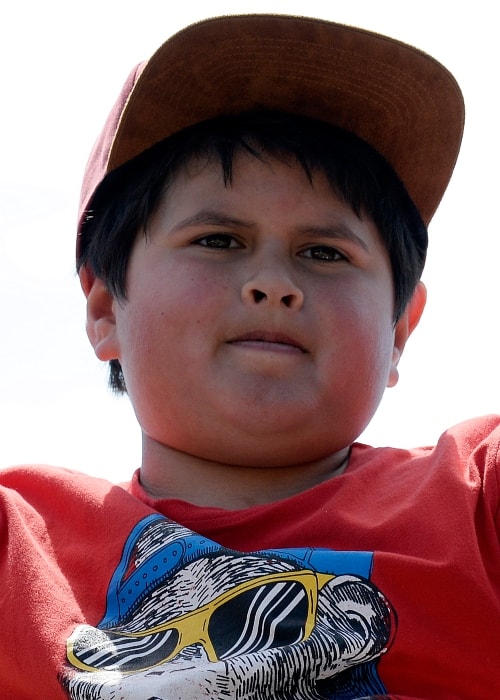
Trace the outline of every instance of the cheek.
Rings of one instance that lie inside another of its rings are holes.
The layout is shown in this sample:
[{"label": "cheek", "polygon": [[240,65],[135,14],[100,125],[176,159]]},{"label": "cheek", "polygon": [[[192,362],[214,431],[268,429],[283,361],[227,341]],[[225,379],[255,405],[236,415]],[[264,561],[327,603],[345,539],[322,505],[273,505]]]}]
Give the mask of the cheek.
[{"label": "cheek", "polygon": [[229,285],[223,280],[210,278],[201,271],[189,271],[181,274],[178,269],[166,270],[160,275],[148,274],[132,280],[128,290],[128,301],[121,310],[118,326],[120,340],[122,368],[128,373],[151,373],[154,369],[169,373],[176,370],[179,363],[185,368],[187,360],[194,359],[202,346],[206,346],[216,329],[217,320],[224,308],[224,302],[227,298]]},{"label": "cheek", "polygon": [[345,379],[351,383],[356,382],[367,387],[385,387],[388,377],[392,357],[394,340],[392,291],[387,284],[379,289],[368,286],[360,291],[358,286],[354,293],[348,288],[344,290],[338,290],[329,308],[325,306],[326,313],[322,313],[322,325],[330,339],[329,352],[333,367],[336,359],[343,358]]}]

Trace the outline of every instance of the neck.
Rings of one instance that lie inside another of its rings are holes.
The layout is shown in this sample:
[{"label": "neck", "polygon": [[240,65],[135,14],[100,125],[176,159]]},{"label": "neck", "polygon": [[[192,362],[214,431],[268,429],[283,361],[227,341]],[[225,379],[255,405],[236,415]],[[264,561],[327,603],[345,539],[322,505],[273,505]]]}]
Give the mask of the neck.
[{"label": "neck", "polygon": [[278,466],[264,466],[254,467],[208,461],[163,445],[145,436],[143,442],[143,458],[140,475],[141,484],[148,494],[156,498],[180,499],[199,506],[236,510],[289,498],[342,473],[348,464],[349,446],[339,452],[309,463]]}]

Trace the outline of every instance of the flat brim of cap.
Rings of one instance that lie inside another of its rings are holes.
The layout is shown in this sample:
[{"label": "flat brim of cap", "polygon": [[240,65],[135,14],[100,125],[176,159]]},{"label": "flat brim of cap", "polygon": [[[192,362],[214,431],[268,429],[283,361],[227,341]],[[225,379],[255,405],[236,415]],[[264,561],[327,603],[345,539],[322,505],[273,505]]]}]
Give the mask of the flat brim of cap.
[{"label": "flat brim of cap", "polygon": [[106,172],[111,171],[166,137],[187,127],[215,116],[263,108],[295,113],[321,119],[353,132],[376,148],[388,161],[399,175],[425,221],[429,222],[449,182],[459,150],[464,125],[464,107],[461,92],[453,76],[436,60],[411,46],[371,32],[316,19],[269,15],[246,15],[215,18],[192,25],[170,38],[145,65],[130,93],[122,94],[122,108],[118,125],[109,151]]}]

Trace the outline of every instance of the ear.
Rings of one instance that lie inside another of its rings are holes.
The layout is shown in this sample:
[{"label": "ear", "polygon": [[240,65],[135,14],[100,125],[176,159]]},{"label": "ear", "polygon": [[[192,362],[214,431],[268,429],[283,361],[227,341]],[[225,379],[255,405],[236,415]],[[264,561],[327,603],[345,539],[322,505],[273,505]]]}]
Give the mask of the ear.
[{"label": "ear", "polygon": [[404,349],[407,340],[419,322],[426,304],[427,292],[424,284],[420,281],[417,285],[412,296],[405,309],[395,326],[393,351],[387,387],[392,387],[396,385],[399,379],[398,364]]},{"label": "ear", "polygon": [[100,360],[107,361],[119,358],[119,345],[116,330],[115,306],[117,302],[108,290],[106,284],[101,280],[96,278],[86,270],[80,272],[80,280],[87,299],[87,334],[97,356]]}]

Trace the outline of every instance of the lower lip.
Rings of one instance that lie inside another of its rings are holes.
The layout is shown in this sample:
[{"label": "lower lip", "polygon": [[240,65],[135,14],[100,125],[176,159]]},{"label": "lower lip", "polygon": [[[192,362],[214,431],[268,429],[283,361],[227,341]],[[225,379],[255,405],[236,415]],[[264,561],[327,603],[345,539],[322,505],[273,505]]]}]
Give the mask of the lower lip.
[{"label": "lower lip", "polygon": [[254,340],[243,340],[239,341],[232,341],[230,344],[235,346],[260,352],[300,355],[304,352],[296,346],[284,343],[264,341]]}]

